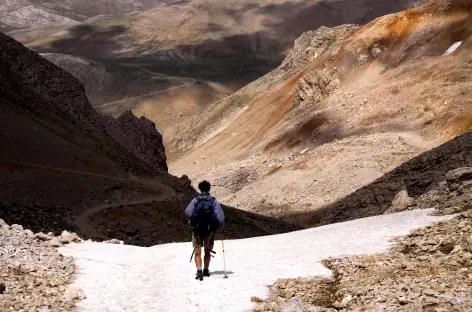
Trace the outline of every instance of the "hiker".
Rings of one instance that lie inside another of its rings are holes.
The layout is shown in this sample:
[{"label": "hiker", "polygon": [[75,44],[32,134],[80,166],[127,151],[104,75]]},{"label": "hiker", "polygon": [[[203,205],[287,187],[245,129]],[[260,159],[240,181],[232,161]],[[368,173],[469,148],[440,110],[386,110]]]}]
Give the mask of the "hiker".
[{"label": "hiker", "polygon": [[[201,193],[192,200],[185,210],[186,216],[190,218],[189,223],[191,225],[193,233],[192,239],[195,255],[195,263],[197,268],[196,279],[203,280],[203,276],[210,277],[209,267],[211,258],[211,254],[214,244],[215,234],[218,230],[222,230],[224,226],[224,213],[218,201],[210,195],[211,184],[205,180],[199,183],[198,187]],[[201,250],[203,245],[204,251],[204,265],[202,271],[202,265]]]}]

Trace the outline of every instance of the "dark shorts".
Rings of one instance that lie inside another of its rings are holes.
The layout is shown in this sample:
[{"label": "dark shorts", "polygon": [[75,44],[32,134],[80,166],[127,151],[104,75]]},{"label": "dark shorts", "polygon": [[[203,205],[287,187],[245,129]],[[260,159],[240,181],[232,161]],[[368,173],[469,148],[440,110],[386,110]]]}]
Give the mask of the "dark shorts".
[{"label": "dark shorts", "polygon": [[192,239],[192,243],[194,248],[199,248],[203,247],[205,249],[213,250],[215,237],[215,233],[211,233],[207,236],[203,237],[195,237],[195,235],[193,235]]}]

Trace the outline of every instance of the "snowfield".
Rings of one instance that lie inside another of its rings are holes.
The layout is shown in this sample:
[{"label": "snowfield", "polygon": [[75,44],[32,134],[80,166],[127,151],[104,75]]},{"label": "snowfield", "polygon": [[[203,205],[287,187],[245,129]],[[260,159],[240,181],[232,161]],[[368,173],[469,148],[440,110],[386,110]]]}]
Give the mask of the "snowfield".
[{"label": "snowfield", "polygon": [[214,274],[202,282],[194,279],[195,269],[194,263],[189,262],[192,249],[189,236],[189,242],[162,245],[146,248],[132,246],[95,243],[72,244],[59,249],[62,254],[74,257],[79,268],[79,273],[73,285],[85,291],[86,299],[79,303],[79,311],[88,312],[109,312],[218,311],[249,311],[254,307],[249,297],[254,296],[265,298],[268,293],[267,286],[273,283],[279,278],[289,278],[319,276],[330,276],[331,272],[321,265],[320,261],[329,257],[359,254],[372,254],[386,251],[391,245],[390,240],[395,237],[405,235],[412,230],[439,221],[450,219],[454,216],[433,217],[428,215],[432,209],[401,212],[402,213],[372,217],[285,234],[238,240],[225,241],[226,260],[229,278],[223,279],[223,261],[220,241],[215,242],[216,257],[212,259],[210,270]]}]

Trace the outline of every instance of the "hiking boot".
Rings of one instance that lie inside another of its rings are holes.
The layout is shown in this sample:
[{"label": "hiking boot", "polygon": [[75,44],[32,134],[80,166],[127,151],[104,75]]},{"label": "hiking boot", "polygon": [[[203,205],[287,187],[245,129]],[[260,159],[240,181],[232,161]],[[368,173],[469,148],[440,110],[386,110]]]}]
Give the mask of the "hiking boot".
[{"label": "hiking boot", "polygon": [[196,277],[194,277],[198,280],[202,281],[203,279],[203,274],[202,270],[197,270]]},{"label": "hiking boot", "polygon": [[203,272],[203,276],[208,277],[210,277],[210,273],[208,269],[204,269]]}]

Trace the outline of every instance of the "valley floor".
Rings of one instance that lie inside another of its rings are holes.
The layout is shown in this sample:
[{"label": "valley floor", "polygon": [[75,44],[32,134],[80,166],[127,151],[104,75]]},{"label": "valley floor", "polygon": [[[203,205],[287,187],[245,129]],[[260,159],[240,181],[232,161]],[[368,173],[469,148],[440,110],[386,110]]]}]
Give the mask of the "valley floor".
[{"label": "valley floor", "polygon": [[225,245],[226,260],[229,279],[223,279],[223,260],[220,240],[215,242],[216,255],[211,266],[212,276],[201,282],[194,279],[195,268],[193,263],[189,263],[192,248],[190,243],[176,243],[145,248],[125,245],[113,245],[94,243],[73,244],[59,249],[63,255],[75,257],[79,272],[74,285],[84,291],[86,299],[79,303],[79,311],[125,312],[142,311],[251,311],[254,307],[250,296],[268,297],[268,286],[280,278],[289,278],[319,276],[329,277],[332,273],[321,264],[322,260],[333,257],[361,254],[372,254],[386,251],[390,247],[392,238],[405,235],[413,229],[423,227],[435,222],[451,219],[451,216],[430,216],[431,209],[425,209],[372,217],[284,234],[246,239],[227,241]]}]

